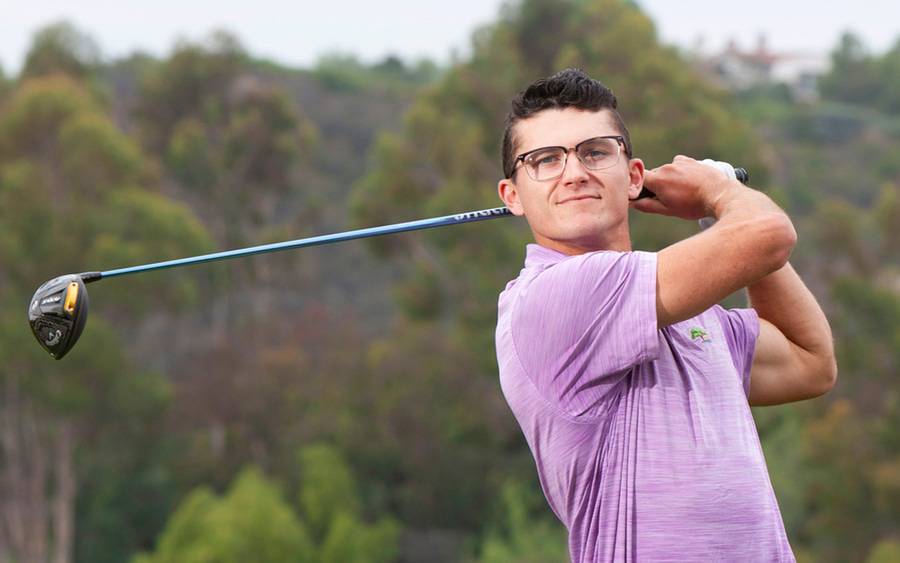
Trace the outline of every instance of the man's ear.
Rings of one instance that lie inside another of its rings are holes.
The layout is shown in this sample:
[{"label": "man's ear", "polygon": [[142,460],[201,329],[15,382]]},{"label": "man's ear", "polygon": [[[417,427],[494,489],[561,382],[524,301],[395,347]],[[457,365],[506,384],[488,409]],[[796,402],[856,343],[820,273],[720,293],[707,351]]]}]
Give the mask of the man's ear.
[{"label": "man's ear", "polygon": [[629,169],[629,176],[630,180],[628,188],[628,196],[629,200],[634,200],[641,192],[643,188],[644,175],[645,170],[643,161],[638,158],[631,158],[628,163]]},{"label": "man's ear", "polygon": [[524,215],[524,210],[521,201],[519,197],[518,190],[514,182],[510,179],[503,179],[498,182],[498,193],[500,198],[515,216],[520,216]]}]

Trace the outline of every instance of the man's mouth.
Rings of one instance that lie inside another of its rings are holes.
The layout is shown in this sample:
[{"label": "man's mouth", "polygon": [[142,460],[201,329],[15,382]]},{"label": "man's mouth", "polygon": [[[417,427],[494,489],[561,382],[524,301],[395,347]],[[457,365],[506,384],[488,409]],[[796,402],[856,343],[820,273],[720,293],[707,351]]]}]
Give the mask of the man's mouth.
[{"label": "man's mouth", "polygon": [[560,204],[559,205],[570,202],[583,200],[590,199],[600,199],[600,196],[596,195],[585,194],[583,195],[573,196],[565,199],[557,203]]}]

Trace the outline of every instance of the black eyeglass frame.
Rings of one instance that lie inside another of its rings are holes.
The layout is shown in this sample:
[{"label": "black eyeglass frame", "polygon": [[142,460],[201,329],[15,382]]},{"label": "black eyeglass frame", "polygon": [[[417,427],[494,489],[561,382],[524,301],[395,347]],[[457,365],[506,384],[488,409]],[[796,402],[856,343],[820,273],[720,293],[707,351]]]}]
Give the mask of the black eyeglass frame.
[{"label": "black eyeglass frame", "polygon": [[[511,179],[517,170],[520,162],[524,164],[524,160],[530,155],[540,151],[551,149],[560,149],[564,151],[566,160],[563,169],[567,163],[568,156],[570,151],[574,151],[576,156],[585,167],[591,170],[602,170],[614,166],[614,164],[604,168],[592,168],[582,161],[578,153],[578,148],[586,143],[600,139],[612,139],[616,140],[620,149],[624,149],[627,157],[631,158],[623,135],[603,135],[583,140],[574,147],[552,146],[539,147],[518,155],[513,162],[513,168],[507,179]],[[555,177],[537,181],[552,181],[560,176]],[[618,154],[616,164],[618,161]]]}]

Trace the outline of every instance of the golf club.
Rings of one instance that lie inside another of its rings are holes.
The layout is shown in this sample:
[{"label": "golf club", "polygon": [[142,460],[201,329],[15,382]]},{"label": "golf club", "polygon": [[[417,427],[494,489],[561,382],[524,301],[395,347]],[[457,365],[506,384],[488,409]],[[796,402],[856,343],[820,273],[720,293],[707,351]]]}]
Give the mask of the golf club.
[{"label": "golf club", "polygon": [[[432,218],[311,237],[232,250],[99,272],[97,271],[63,275],[47,281],[38,288],[29,302],[28,317],[32,331],[41,346],[54,358],[60,360],[73,347],[82,333],[87,320],[89,302],[86,284],[108,278],[271,252],[319,245],[409,231],[426,229],[511,216],[512,212],[506,206]],[[735,168],[736,177],[745,184],[750,176],[744,168]],[[644,188],[637,198],[653,197],[653,193]]]}]

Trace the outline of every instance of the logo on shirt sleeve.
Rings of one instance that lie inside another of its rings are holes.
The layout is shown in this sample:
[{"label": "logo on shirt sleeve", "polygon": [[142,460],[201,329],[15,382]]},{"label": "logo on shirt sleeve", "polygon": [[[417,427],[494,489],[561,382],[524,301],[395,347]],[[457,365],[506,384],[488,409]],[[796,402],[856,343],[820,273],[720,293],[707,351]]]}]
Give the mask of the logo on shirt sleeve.
[{"label": "logo on shirt sleeve", "polygon": [[711,338],[705,329],[698,327],[694,327],[690,329],[690,338],[694,341],[707,342],[711,342]]}]

